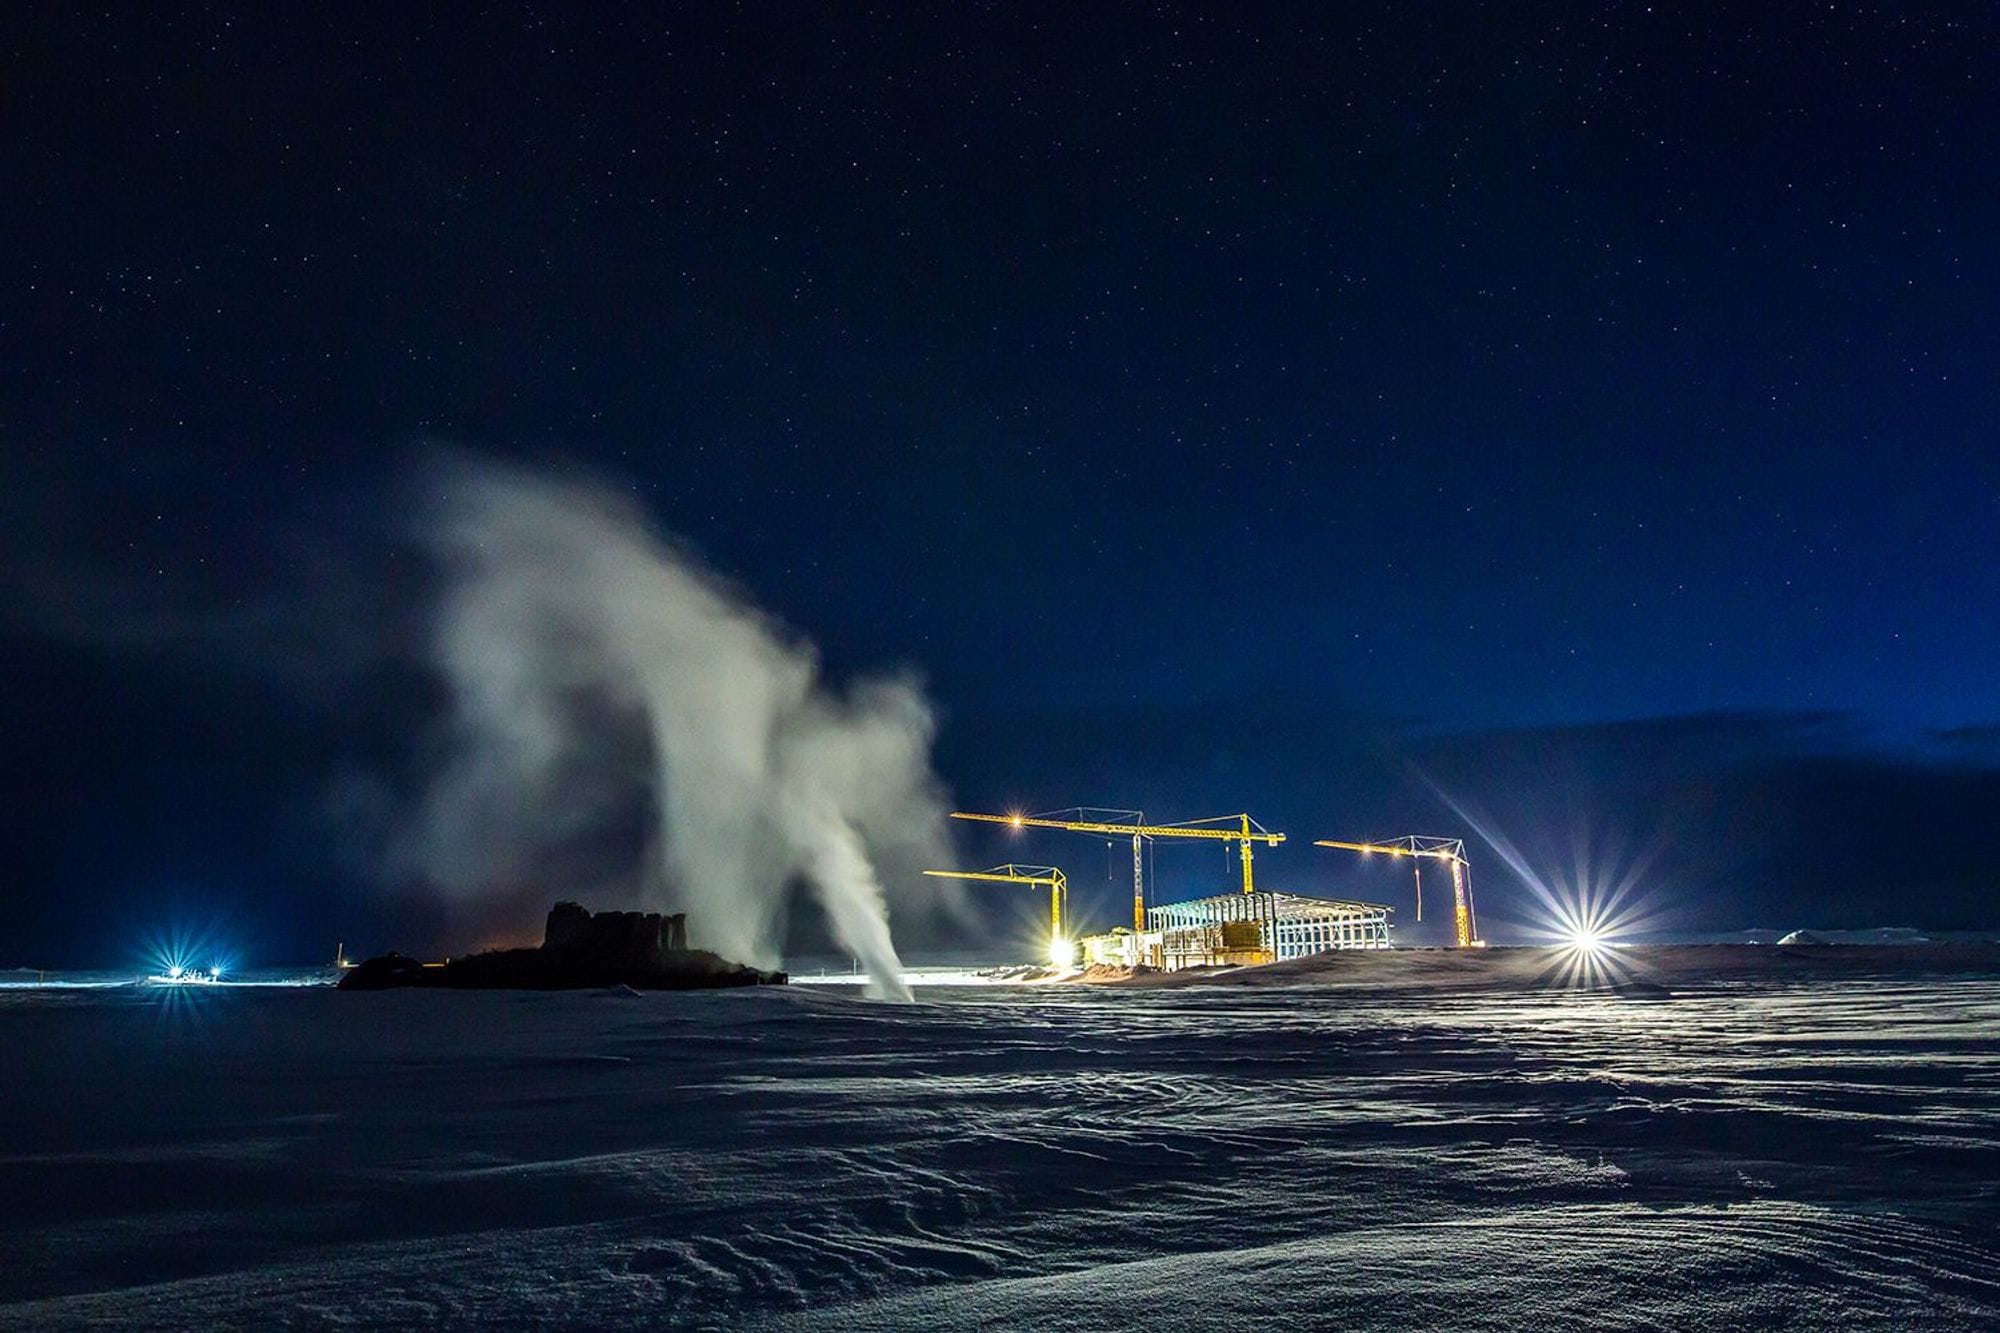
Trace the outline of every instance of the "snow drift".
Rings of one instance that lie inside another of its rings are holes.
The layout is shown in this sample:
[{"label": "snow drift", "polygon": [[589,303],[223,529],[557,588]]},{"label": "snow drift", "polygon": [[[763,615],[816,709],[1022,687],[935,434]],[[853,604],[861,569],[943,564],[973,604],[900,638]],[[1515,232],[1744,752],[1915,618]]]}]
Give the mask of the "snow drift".
[{"label": "snow drift", "polygon": [[0,995],[0,1041],[11,1075],[0,1123],[0,1330],[314,1327],[813,1330],[1352,1330],[1995,1329],[2000,1312],[2000,968],[1926,976],[1880,949],[1856,949],[1880,975],[1820,974],[1810,952],[1742,947],[1743,977],[1705,951],[1674,968],[1676,1000],[1644,1004],[1601,993],[1485,986],[1128,989],[994,985],[921,991],[915,1005],[868,1005],[815,986],[613,997],[605,992],[341,993],[328,988],[122,988]]}]

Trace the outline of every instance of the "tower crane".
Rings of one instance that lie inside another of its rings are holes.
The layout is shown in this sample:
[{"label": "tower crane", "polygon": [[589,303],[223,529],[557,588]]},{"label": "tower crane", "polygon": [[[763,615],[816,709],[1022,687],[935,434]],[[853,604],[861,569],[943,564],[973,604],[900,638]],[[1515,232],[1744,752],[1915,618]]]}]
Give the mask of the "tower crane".
[{"label": "tower crane", "polygon": [[1413,859],[1416,881],[1417,906],[1416,919],[1421,921],[1421,871],[1424,860],[1442,861],[1449,865],[1454,894],[1454,920],[1456,945],[1461,948],[1484,946],[1478,938],[1471,894],[1469,861],[1465,857],[1463,840],[1410,835],[1382,842],[1362,842],[1338,840],[1319,840],[1313,845],[1357,852],[1366,855],[1380,854]]},{"label": "tower crane", "polygon": [[1050,961],[1059,966],[1067,966],[1070,961],[1070,942],[1066,927],[1067,909],[1067,879],[1059,868],[1051,866],[1026,866],[1009,863],[983,871],[924,870],[926,876],[973,881],[1018,883],[1034,885],[1045,884],[1050,887]]},{"label": "tower crane", "polygon": [[1098,812],[1082,809],[1057,813],[1131,815],[1129,820],[1070,819],[1047,815],[998,814],[953,812],[951,818],[998,824],[1014,828],[1047,828],[1101,835],[1130,835],[1134,843],[1134,931],[1145,931],[1144,885],[1142,867],[1142,840],[1149,838],[1190,838],[1239,843],[1243,893],[1254,893],[1252,868],[1254,843],[1274,845],[1285,840],[1285,834],[1266,830],[1245,813],[1169,825],[1145,824],[1138,812]]}]

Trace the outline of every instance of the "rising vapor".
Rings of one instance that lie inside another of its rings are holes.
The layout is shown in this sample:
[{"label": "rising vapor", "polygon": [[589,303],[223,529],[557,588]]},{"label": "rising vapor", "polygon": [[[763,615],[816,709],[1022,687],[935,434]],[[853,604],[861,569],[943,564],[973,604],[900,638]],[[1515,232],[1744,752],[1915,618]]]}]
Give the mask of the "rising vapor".
[{"label": "rising vapor", "polygon": [[943,797],[927,759],[935,721],[922,692],[908,679],[869,679],[842,693],[828,688],[813,652],[683,551],[653,534],[637,506],[599,486],[455,454],[426,470],[420,536],[441,562],[446,579],[431,649],[452,693],[449,733],[417,820],[401,841],[402,859],[434,882],[466,893],[522,873],[539,847],[553,846],[602,814],[636,780],[647,784],[657,822],[646,867],[646,895],[657,905],[688,910],[692,939],[729,957],[768,967],[779,963],[788,902],[797,884],[810,887],[836,940],[867,968],[874,995],[908,998],[887,918],[879,864],[943,863]]}]

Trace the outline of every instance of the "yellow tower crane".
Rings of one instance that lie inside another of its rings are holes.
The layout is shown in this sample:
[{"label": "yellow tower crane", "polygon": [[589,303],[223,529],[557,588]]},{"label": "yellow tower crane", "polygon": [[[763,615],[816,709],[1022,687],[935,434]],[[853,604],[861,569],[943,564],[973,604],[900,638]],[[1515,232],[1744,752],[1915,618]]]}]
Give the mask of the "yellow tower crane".
[{"label": "yellow tower crane", "polygon": [[[1189,838],[1239,842],[1241,851],[1242,889],[1245,894],[1254,892],[1252,868],[1254,842],[1274,845],[1285,840],[1285,833],[1266,831],[1246,814],[1230,815],[1172,825],[1145,824],[1135,815],[1131,821],[1109,821],[1061,818],[1049,815],[996,814],[953,812],[951,818],[999,824],[1017,829],[1044,828],[1103,835],[1130,835],[1134,842],[1134,932],[1145,932],[1144,890],[1140,847],[1145,838]],[[1093,813],[1081,809],[1076,814]],[[1226,826],[1232,820],[1237,827]]]},{"label": "yellow tower crane", "polygon": [[1313,845],[1358,852],[1367,855],[1379,854],[1412,859],[1416,877],[1417,920],[1421,921],[1421,873],[1423,860],[1443,861],[1449,865],[1454,893],[1454,922],[1457,947],[1482,947],[1484,942],[1477,938],[1469,878],[1470,872],[1462,840],[1411,835],[1383,842],[1361,842],[1337,840],[1319,840]]},{"label": "yellow tower crane", "polygon": [[1072,947],[1066,926],[1067,914],[1067,891],[1066,878],[1060,869],[1052,866],[1026,866],[1010,863],[984,871],[928,870],[922,872],[927,876],[963,880],[1048,885],[1051,891],[1049,960],[1057,967],[1067,967],[1072,960]]}]

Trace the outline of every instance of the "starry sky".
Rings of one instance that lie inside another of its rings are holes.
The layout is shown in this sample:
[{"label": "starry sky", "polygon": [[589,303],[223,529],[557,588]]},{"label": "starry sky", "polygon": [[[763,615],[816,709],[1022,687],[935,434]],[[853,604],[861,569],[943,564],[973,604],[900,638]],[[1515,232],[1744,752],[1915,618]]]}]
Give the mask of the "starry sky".
[{"label": "starry sky", "polygon": [[[1999,33],[1982,5],[785,6],[173,7],[31,8],[0,26],[0,525],[3,827],[0,964],[81,961],[170,917],[218,921],[262,957],[315,957],[329,931],[452,939],[419,888],[380,894],[325,807],[344,772],[407,768],[437,689],[411,661],[428,590],[392,538],[397,480],[432,442],[590,469],[819,643],[831,674],[913,666],[940,708],[939,771],[966,806],[1130,806],[1167,820],[1247,809],[1297,842],[1264,862],[1273,886],[1386,895],[1393,889],[1302,845],[1317,837],[1497,829],[1550,876],[1633,876],[1663,928],[2000,924],[2000,614]],[[1082,840],[1009,848],[971,838],[965,855],[1070,857],[1082,905],[1116,911],[1113,858]],[[1213,856],[1160,852],[1163,886],[1227,885]],[[1527,917],[1495,861],[1481,879],[1488,920]]]}]

